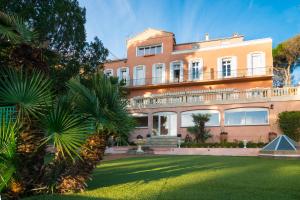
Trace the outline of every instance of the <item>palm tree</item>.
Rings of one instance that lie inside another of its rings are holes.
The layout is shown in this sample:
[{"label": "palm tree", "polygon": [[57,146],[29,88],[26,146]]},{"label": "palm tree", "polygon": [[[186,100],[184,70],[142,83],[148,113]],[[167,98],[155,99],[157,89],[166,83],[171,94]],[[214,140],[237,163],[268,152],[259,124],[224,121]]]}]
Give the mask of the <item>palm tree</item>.
[{"label": "palm tree", "polygon": [[74,100],[77,107],[82,114],[92,122],[94,133],[88,137],[80,153],[81,159],[76,160],[75,164],[70,168],[61,176],[61,180],[58,186],[60,192],[81,191],[85,189],[86,185],[86,181],[90,179],[91,173],[93,170],[103,157],[109,135],[113,134],[124,135],[128,134],[133,127],[133,121],[126,110],[127,102],[122,96],[118,84],[112,84],[110,80],[103,75],[104,74],[100,72],[93,75],[90,80],[85,80],[73,79],[67,84],[74,96]]},{"label": "palm tree", "polygon": [[5,67],[9,65],[13,66],[17,68],[24,68],[28,70],[37,69],[47,72],[49,71],[48,66],[45,61],[46,55],[51,53],[52,57],[54,54],[47,50],[47,46],[43,47],[37,43],[38,33],[28,28],[24,21],[20,18],[16,16],[6,14],[0,11],[0,66]]},{"label": "palm tree", "polygon": [[35,71],[29,75],[27,72],[19,71],[9,68],[0,70],[0,93],[0,105],[5,105],[16,106],[17,114],[21,124],[22,130],[18,136],[17,145],[17,153],[20,159],[19,162],[23,164],[18,169],[18,174],[20,175],[19,184],[25,187],[21,191],[30,190],[34,185],[36,176],[39,172],[43,164],[45,152],[45,146],[41,146],[41,141],[44,137],[43,133],[40,129],[37,119],[44,113],[45,113],[52,101],[52,95],[50,87],[52,82],[46,78],[46,76],[39,72]]}]

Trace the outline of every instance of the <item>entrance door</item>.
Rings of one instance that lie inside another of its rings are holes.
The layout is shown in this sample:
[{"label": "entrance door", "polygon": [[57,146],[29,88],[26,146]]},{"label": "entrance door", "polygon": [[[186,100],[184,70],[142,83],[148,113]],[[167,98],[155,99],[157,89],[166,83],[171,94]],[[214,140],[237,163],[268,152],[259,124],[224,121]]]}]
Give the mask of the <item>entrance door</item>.
[{"label": "entrance door", "polygon": [[168,112],[160,112],[162,113],[157,113],[153,115],[153,135],[158,136],[176,136],[177,134],[177,117],[176,113]]}]

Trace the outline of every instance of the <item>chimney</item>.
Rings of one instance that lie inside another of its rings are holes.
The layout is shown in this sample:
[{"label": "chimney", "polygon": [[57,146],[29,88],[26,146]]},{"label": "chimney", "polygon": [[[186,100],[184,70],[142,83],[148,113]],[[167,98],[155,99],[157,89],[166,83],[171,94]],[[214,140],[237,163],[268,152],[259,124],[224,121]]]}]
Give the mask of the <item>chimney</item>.
[{"label": "chimney", "polygon": [[207,32],[205,35],[205,41],[209,41],[209,34]]},{"label": "chimney", "polygon": [[233,32],[233,37],[238,37],[239,35],[236,31],[234,34]]}]

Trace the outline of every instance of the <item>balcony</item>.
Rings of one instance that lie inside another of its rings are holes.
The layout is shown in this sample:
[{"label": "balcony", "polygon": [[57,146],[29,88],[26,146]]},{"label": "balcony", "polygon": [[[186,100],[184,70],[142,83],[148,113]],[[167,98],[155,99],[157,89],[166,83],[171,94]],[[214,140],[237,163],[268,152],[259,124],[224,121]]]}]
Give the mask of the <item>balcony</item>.
[{"label": "balcony", "polygon": [[264,67],[260,68],[256,68],[252,69],[243,68],[235,71],[231,70],[229,74],[222,71],[214,71],[214,68],[210,68],[210,71],[205,73],[195,73],[193,74],[189,73],[179,74],[172,79],[168,76],[164,77],[157,77],[137,79],[132,79],[125,81],[128,88],[133,88],[160,87],[168,85],[190,85],[202,83],[202,84],[214,82],[225,81],[234,81],[238,79],[242,80],[246,79],[257,78],[264,78],[269,77],[273,75],[273,67]]},{"label": "balcony", "polygon": [[206,90],[184,91],[172,93],[157,94],[153,94],[146,97],[142,97],[142,96],[131,98],[129,108],[135,109],[142,108],[172,107],[180,106],[199,105],[229,104],[236,103],[243,103],[260,102],[275,101],[300,100],[300,87],[288,87],[284,88],[258,88],[242,90],[232,89]]}]

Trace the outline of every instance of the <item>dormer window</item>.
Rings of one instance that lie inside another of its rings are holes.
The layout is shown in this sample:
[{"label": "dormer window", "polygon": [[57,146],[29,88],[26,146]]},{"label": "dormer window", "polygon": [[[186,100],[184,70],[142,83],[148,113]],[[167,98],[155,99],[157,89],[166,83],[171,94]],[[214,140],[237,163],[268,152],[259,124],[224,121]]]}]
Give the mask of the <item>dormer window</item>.
[{"label": "dormer window", "polygon": [[162,52],[162,44],[157,44],[159,45],[154,45],[139,47],[137,49],[137,56],[143,56],[152,55],[161,54]]}]

